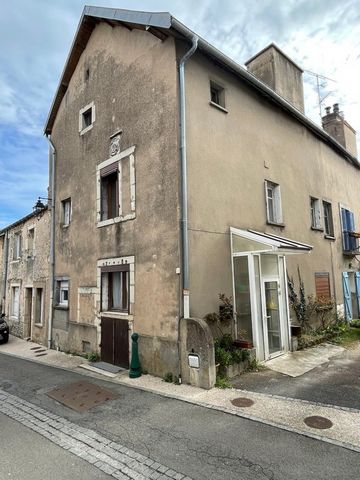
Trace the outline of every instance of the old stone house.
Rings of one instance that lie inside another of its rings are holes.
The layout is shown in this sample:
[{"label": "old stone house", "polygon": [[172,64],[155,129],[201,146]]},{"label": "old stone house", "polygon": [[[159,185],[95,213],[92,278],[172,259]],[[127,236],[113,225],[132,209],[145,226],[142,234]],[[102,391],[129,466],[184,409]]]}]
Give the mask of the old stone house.
[{"label": "old stone house", "polygon": [[102,360],[127,367],[131,348],[130,333],[140,333],[140,354],[144,368],[160,376],[169,371],[181,373],[179,355],[181,344],[179,322],[182,317],[202,317],[218,308],[218,293],[223,292],[234,297],[234,337],[243,329],[256,348],[258,360],[265,360],[290,349],[290,318],[287,289],[287,273],[294,276],[299,266],[308,294],[328,295],[345,305],[348,319],[359,302],[356,229],[359,221],[360,190],[360,167],[357,160],[355,134],[335,104],[333,111],[327,110],[322,129],[305,116],[301,69],[276,46],[271,45],[248,61],[244,69],[167,13],[147,13],[85,6],[44,130],[50,140],[54,177],[54,284],[60,300],[64,294],[68,300],[55,302],[52,321],[52,346],[77,351],[100,351]]},{"label": "old stone house", "polygon": [[6,314],[13,335],[23,338],[29,338],[36,342],[47,345],[48,335],[47,323],[49,307],[49,264],[50,230],[50,214],[46,207],[39,214],[32,213],[5,228],[0,231],[0,311]]}]

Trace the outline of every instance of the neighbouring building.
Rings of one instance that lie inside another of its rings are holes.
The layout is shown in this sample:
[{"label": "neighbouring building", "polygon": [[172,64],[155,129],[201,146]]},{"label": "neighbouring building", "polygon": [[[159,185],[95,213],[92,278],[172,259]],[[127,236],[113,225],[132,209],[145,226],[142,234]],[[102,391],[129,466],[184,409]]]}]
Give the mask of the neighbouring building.
[{"label": "neighbouring building", "polygon": [[301,69],[273,43],[248,61],[244,69],[167,13],[148,13],[85,6],[44,130],[51,141],[55,165],[54,270],[55,300],[52,322],[52,347],[75,351],[99,351],[104,361],[128,367],[132,332],[138,332],[142,364],[152,374],[181,373],[179,355],[183,341],[178,332],[181,317],[201,318],[218,308],[218,294],[222,292],[234,298],[234,338],[243,329],[256,348],[259,361],[287,351],[290,345],[290,317],[286,275],[295,276],[299,267],[308,294],[331,296],[345,308],[347,318],[358,314],[359,297],[358,244],[356,233],[360,219],[360,166],[357,159],[355,133],[336,106],[326,111],[322,129],[305,116]]},{"label": "neighbouring building", "polygon": [[48,332],[47,328],[49,307],[49,264],[50,230],[50,214],[46,206],[41,212],[30,214],[5,228],[0,231],[0,298],[1,312],[6,314],[12,334],[21,338],[27,338],[46,346]]}]

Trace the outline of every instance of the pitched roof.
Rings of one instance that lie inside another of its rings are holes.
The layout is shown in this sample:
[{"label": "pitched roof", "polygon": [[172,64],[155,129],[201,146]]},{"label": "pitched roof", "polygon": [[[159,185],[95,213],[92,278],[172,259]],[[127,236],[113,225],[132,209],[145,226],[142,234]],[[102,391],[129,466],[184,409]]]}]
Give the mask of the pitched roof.
[{"label": "pitched roof", "polygon": [[198,50],[210,58],[219,65],[239,77],[260,94],[275,104],[309,129],[313,133],[348,161],[360,169],[360,164],[356,158],[331,136],[286,100],[244,68],[207,42],[167,12],[143,12],[110,8],[85,6],[57,89],[46,123],[44,132],[47,136],[51,133],[57,113],[70,81],[82,53],[85,49],[92,32],[98,22],[105,21],[113,26],[121,24],[131,29],[144,29],[163,40],[170,35],[190,41],[195,35],[198,39]]}]

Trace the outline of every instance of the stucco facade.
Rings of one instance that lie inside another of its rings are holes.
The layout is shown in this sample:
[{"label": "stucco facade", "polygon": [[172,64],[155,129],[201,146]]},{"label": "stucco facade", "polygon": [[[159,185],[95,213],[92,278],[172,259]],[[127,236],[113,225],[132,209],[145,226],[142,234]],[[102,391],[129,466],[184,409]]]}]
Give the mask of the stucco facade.
[{"label": "stucco facade", "polygon": [[[106,316],[128,324],[129,330],[140,333],[141,353],[150,369],[161,373],[164,365],[171,363],[169,370],[177,368],[177,341],[179,276],[176,272],[180,262],[179,237],[177,111],[177,78],[174,40],[170,39],[165,43],[148,33],[100,23],[96,26],[75,70],[56,118],[51,137],[57,152],[56,176],[55,237],[55,282],[69,279],[69,307],[55,306],[53,322],[53,347],[74,351],[100,351],[101,335],[101,316]],[[128,313],[104,312],[101,303],[101,264],[128,262],[127,257],[135,257],[131,264],[129,289],[130,303]],[[114,163],[118,164],[121,214],[113,220],[101,221],[101,170]],[[79,111],[92,102],[95,107],[96,116],[91,129],[80,135],[78,126]],[[61,202],[71,198],[71,220],[69,225],[63,226]],[[120,140],[114,151],[110,149],[114,133]]]},{"label": "stucco facade", "polygon": [[[201,317],[216,308],[218,301],[218,293],[223,291],[229,295],[232,291],[229,227],[258,230],[300,241],[314,247],[308,255],[288,257],[289,276],[297,277],[296,269],[298,264],[306,287],[307,294],[315,294],[314,272],[330,272],[331,290],[338,303],[343,304],[342,271],[358,271],[358,262],[355,257],[343,254],[342,228],[340,214],[340,206],[345,206],[355,213],[355,228],[360,226],[360,193],[357,187],[360,180],[360,169],[351,164],[284,112],[249,89],[245,84],[198,55],[193,57],[187,65],[188,154],[189,190],[190,268],[192,303],[192,315]],[[323,226],[318,230],[311,228],[310,197],[332,203],[334,238],[326,238]],[[264,183],[266,179],[280,185],[283,216],[282,226],[271,225],[267,220]],[[225,88],[227,113],[209,104],[209,78],[218,81]]]},{"label": "stucco facade", "polygon": [[[235,308],[247,310],[248,336],[253,340],[260,361],[288,350],[290,343],[290,318],[286,276],[296,276],[298,267],[308,295],[319,295],[319,285],[340,304],[344,303],[343,278],[350,278],[349,290],[360,299],[360,290],[354,288],[358,274],[357,241],[348,235],[358,230],[360,169],[354,154],[354,137],[341,145],[303,115],[302,70],[273,45],[263,55],[271,53],[271,89],[200,39],[198,49],[185,65],[185,118],[180,107],[181,83],[178,71],[180,59],[195,41],[193,34],[167,13],[147,18],[148,13],[86,8],[45,129],[55,147],[55,256],[54,279],[55,293],[51,335],[53,348],[80,352],[97,351],[103,360],[127,367],[131,352],[131,332],[140,334],[139,347],[143,367],[155,374],[180,373],[180,353],[179,321],[185,311],[182,230],[186,227],[189,239],[189,282],[190,316],[202,318],[219,307],[218,293],[234,296]],[[186,146],[187,172],[179,167]],[[188,219],[184,219],[183,195],[188,199]],[[256,54],[256,64],[263,73],[262,59]],[[234,336],[239,336],[238,326],[235,314]],[[184,174],[189,189],[184,193]],[[186,119],[184,138],[180,133]],[[265,345],[270,334],[273,344]],[[277,326],[269,328],[273,319]]]},{"label": "stucco facade", "polygon": [[2,237],[0,256],[2,260],[1,270],[2,274],[0,288],[2,295],[2,310],[6,315],[13,335],[23,338],[28,338],[41,344],[47,345],[49,301],[49,259],[50,237],[50,212],[46,209],[39,215],[32,214],[1,231]]}]

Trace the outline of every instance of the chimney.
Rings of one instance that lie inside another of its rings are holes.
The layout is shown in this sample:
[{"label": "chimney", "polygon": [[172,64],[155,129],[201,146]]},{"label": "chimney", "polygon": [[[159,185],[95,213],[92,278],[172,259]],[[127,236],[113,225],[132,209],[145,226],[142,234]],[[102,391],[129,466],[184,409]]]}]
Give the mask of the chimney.
[{"label": "chimney", "polygon": [[251,73],[285,99],[304,114],[304,101],[302,75],[303,70],[297,65],[276,45],[272,43],[247,61],[245,64],[249,72]]},{"label": "chimney", "polygon": [[356,132],[346,121],[342,112],[340,112],[339,106],[338,102],[333,105],[333,112],[331,112],[331,107],[325,107],[325,116],[322,117],[322,123],[323,129],[343,146],[350,153],[355,157],[357,157],[357,153]]}]

